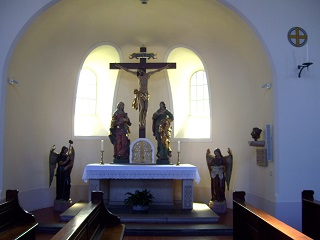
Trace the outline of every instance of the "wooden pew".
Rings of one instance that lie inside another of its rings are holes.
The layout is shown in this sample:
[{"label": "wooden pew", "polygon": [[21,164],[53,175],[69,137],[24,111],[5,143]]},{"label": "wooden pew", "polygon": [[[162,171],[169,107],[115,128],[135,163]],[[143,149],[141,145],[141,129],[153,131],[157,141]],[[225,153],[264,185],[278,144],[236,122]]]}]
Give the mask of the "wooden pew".
[{"label": "wooden pew", "polygon": [[119,240],[123,239],[125,227],[125,225],[121,223],[119,218],[108,211],[104,204],[103,199],[103,192],[99,191],[91,193],[91,201],[72,219],[51,239],[56,240],[76,239],[83,240],[92,239]]},{"label": "wooden pew", "polygon": [[270,215],[263,211],[245,202],[245,192],[241,191],[242,192],[233,192],[233,239],[236,240],[271,240],[269,239],[275,240],[280,239],[278,240],[296,239],[303,240],[312,239],[302,233]]},{"label": "wooden pew", "polygon": [[314,200],[314,191],[312,190],[306,190],[302,191],[302,232],[310,237],[314,239],[320,239],[320,201]]},{"label": "wooden pew", "polygon": [[6,201],[0,205],[0,240],[16,239],[29,240],[35,239],[35,229],[38,224],[36,220],[32,214],[24,210],[19,204],[18,194],[18,190],[6,190]]}]

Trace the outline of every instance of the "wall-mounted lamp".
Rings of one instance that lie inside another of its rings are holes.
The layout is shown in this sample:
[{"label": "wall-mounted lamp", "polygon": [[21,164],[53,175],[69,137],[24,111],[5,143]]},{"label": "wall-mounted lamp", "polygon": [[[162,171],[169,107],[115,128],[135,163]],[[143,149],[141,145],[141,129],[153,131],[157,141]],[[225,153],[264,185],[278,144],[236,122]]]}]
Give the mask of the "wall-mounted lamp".
[{"label": "wall-mounted lamp", "polygon": [[304,68],[305,68],[309,69],[307,68],[314,63],[311,62],[308,62],[304,63],[302,65],[298,65],[298,69],[300,69],[298,76],[300,78],[301,77],[301,73]]},{"label": "wall-mounted lamp", "polygon": [[268,90],[272,87],[272,84],[270,83],[266,83],[262,85],[262,88],[264,88]]},{"label": "wall-mounted lamp", "polygon": [[140,0],[142,4],[147,4],[148,0]]},{"label": "wall-mounted lamp", "polygon": [[11,85],[18,84],[19,82],[19,81],[11,78],[9,80],[8,78],[8,83]]}]

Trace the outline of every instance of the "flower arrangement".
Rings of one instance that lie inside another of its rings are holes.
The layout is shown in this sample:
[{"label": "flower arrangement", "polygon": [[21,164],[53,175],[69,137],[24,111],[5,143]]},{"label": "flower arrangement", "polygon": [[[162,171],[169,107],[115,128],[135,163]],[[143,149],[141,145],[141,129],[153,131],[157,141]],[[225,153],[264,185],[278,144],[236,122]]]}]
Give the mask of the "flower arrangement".
[{"label": "flower arrangement", "polygon": [[134,193],[128,192],[124,195],[129,195],[124,201],[125,205],[132,206],[144,206],[142,207],[148,206],[153,203],[154,196],[150,193],[150,190],[145,189],[141,191],[140,190],[136,190]]}]

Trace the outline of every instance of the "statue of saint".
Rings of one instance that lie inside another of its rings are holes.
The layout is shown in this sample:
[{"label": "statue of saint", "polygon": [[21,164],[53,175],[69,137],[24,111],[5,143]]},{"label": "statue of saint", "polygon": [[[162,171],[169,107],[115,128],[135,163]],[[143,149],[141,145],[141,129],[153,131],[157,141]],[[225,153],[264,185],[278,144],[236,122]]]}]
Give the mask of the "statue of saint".
[{"label": "statue of saint", "polygon": [[114,146],[114,159],[129,159],[129,153],[130,141],[128,137],[130,133],[129,125],[131,127],[131,123],[129,118],[126,112],[124,112],[124,104],[123,102],[119,102],[117,106],[117,109],[113,114],[111,122],[109,138],[111,142]]},{"label": "statue of saint", "polygon": [[[227,183],[227,187],[228,191],[231,177],[233,158],[230,148],[228,148],[228,156],[222,156],[220,149],[217,147],[214,151],[214,157],[211,153],[210,149],[207,149],[206,156],[207,165],[210,173],[211,179],[211,199],[210,204],[213,204],[213,210],[217,213],[224,213],[226,210],[225,183]],[[215,204],[217,203],[223,203],[221,204]]]},{"label": "statue of saint", "polygon": [[139,127],[141,128],[145,128],[147,111],[148,109],[148,104],[150,97],[149,93],[148,92],[148,81],[151,76],[152,75],[157,72],[159,72],[170,67],[170,65],[169,64],[162,68],[160,68],[156,70],[148,72],[146,72],[142,69],[137,69],[137,71],[133,71],[127,68],[126,68],[119,64],[116,64],[115,66],[125,71],[133,74],[138,77],[139,81],[139,91],[138,89],[134,89],[135,98],[134,99],[132,105],[133,108],[137,110],[139,107]]},{"label": "statue of saint", "polygon": [[163,160],[168,160],[170,159],[168,158],[172,156],[172,151],[170,145],[170,141],[171,133],[172,129],[171,124],[174,119],[173,115],[170,111],[166,109],[166,106],[164,102],[160,102],[160,108],[154,113],[152,118],[153,124],[152,128],[154,137],[157,141],[157,155],[158,159]]},{"label": "statue of saint", "polygon": [[[55,152],[55,145],[53,145],[50,151],[49,160],[50,171],[50,175],[49,188],[52,182],[54,174],[56,168],[56,200],[71,201],[70,195],[71,183],[71,173],[73,166],[74,162],[75,152],[73,146],[72,147],[73,141],[69,139],[69,147],[63,146],[59,154]],[[57,169],[56,166],[57,164]]]}]

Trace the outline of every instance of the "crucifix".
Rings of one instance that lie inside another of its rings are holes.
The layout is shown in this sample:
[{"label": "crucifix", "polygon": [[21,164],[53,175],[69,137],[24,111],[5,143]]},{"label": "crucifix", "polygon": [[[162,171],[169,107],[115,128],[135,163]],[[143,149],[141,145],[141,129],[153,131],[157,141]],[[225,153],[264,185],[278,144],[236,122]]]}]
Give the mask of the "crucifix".
[{"label": "crucifix", "polygon": [[[154,73],[159,72],[165,69],[176,69],[176,63],[147,63],[145,59],[156,58],[156,54],[151,53],[147,53],[146,47],[140,47],[140,53],[134,53],[129,56],[130,59],[137,58],[135,59],[140,59],[140,63],[110,63],[110,69],[121,69],[130,73],[134,74],[138,78],[139,82],[139,90],[134,88],[135,97],[132,104],[132,108],[139,109],[139,138],[146,138],[146,133],[145,129],[146,127],[146,118],[148,107],[148,103],[150,96],[148,92],[148,80]],[[152,71],[147,72],[147,69],[157,69]],[[130,70],[132,69],[136,69],[136,71]]]}]

